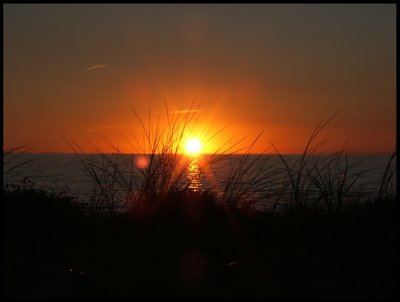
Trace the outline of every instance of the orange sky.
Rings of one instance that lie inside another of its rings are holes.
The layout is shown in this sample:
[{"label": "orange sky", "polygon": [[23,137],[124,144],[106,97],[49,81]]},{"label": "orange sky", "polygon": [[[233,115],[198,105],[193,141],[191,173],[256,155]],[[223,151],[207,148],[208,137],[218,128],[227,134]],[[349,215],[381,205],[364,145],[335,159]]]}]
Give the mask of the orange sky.
[{"label": "orange sky", "polygon": [[350,138],[349,146],[361,153],[389,153],[395,148],[396,125],[396,8],[395,4],[319,5],[226,5],[137,5],[20,5],[6,4],[4,8],[4,149],[28,143],[32,144],[35,152],[72,152],[62,136],[74,140],[86,148],[88,139],[105,151],[109,150],[103,136],[128,152],[130,151],[121,135],[140,134],[141,128],[130,108],[136,110],[145,120],[150,108],[154,115],[165,109],[164,98],[171,112],[188,109],[194,99],[199,106],[197,132],[209,130],[214,133],[230,122],[228,127],[205,148],[205,152],[214,152],[217,147],[233,136],[238,139],[249,134],[248,145],[262,129],[264,134],[252,152],[262,152],[273,140],[282,153],[300,153],[315,125],[341,110],[319,138],[329,140],[324,151],[337,151]]}]

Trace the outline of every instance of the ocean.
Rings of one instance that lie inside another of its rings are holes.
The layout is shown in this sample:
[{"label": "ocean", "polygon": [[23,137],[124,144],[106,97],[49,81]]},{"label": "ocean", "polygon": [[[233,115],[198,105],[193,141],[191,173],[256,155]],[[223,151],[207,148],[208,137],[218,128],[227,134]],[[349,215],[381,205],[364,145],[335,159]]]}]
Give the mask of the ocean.
[{"label": "ocean", "polygon": [[[276,155],[252,155],[248,156],[236,155],[215,157],[204,155],[199,158],[186,158],[188,163],[184,168],[179,186],[195,190],[204,190],[209,189],[220,195],[229,192],[232,196],[243,193],[247,198],[272,199],[281,194],[280,199],[283,195],[282,186],[288,183],[289,178],[285,171],[285,165],[280,157]],[[3,188],[6,184],[21,185],[25,178],[29,179],[35,187],[54,192],[63,192],[84,202],[88,201],[98,192],[91,176],[87,173],[82,162],[76,154],[29,154],[13,154],[14,158],[8,158],[3,160],[4,174]],[[366,195],[371,196],[377,193],[381,179],[390,155],[348,155],[348,162],[351,167],[346,173],[350,185],[354,179],[351,189],[355,192],[363,191]],[[141,174],[146,170],[149,159],[146,155],[128,154],[123,158],[117,155],[107,155],[108,160],[117,165],[122,172],[121,176],[131,180],[139,187],[143,178]],[[314,173],[315,176],[319,176],[327,182],[336,175],[344,176],[343,157],[340,165],[335,165],[336,161],[326,161],[324,155],[312,155],[306,168],[313,167],[312,162],[318,161],[323,169]],[[98,165],[98,171],[107,166],[107,161],[98,154],[87,155],[87,159]],[[282,155],[284,159],[290,167],[299,159],[299,155]],[[115,171],[108,170],[111,175],[103,180],[110,182],[110,177]],[[118,183],[113,183],[113,189],[118,190]],[[352,163],[359,163],[352,168]]]}]

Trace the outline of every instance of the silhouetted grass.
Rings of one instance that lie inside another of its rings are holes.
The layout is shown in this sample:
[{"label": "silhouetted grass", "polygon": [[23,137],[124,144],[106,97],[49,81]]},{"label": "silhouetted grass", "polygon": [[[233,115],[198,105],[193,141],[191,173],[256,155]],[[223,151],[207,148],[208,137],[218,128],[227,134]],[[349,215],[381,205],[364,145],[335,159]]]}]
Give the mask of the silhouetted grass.
[{"label": "silhouetted grass", "polygon": [[261,211],[255,216],[249,216],[238,208],[228,215],[229,205],[218,205],[212,192],[177,191],[168,193],[157,209],[153,206],[146,216],[133,216],[128,213],[99,217],[85,215],[84,208],[68,197],[54,195],[32,188],[19,188],[4,192],[5,216],[4,260],[5,266],[4,292],[7,297],[101,297],[105,298],[132,297],[313,297],[393,297],[395,292],[395,200],[387,200],[374,204],[366,204],[332,213],[321,212],[317,215],[304,211],[295,215],[289,212],[282,214]]},{"label": "silhouetted grass", "polygon": [[[194,297],[219,298],[341,298],[345,297],[366,298],[394,298],[396,290],[395,267],[396,262],[395,213],[397,191],[393,188],[395,152],[383,170],[378,192],[364,201],[358,182],[361,174],[368,171],[359,169],[360,161],[350,161],[346,145],[336,153],[328,155],[316,154],[321,144],[315,141],[317,136],[334,116],[316,126],[301,157],[290,162],[276,150],[284,167],[271,165],[269,156],[250,154],[259,136],[245,150],[237,147],[244,139],[236,139],[234,144],[224,143],[217,152],[208,158],[215,163],[219,163],[229,172],[218,188],[194,190],[190,189],[186,171],[190,160],[181,154],[181,142],[197,110],[189,110],[186,115],[170,116],[167,109],[167,125],[161,125],[159,116],[155,124],[149,126],[135,113],[143,129],[142,143],[136,151],[147,159],[145,166],[137,165],[137,156],[122,153],[116,147],[113,155],[101,152],[95,157],[83,153],[79,145],[67,140],[80,159],[86,172],[92,177],[96,193],[90,205],[81,204],[74,198],[37,189],[28,180],[21,186],[3,188],[4,228],[5,232],[4,251],[4,293],[6,297],[68,298],[73,297],[129,298],[154,297],[190,298]],[[267,210],[256,211],[255,203],[266,201],[289,205],[282,211]],[[242,156],[235,162],[231,156],[240,152]],[[209,137],[218,136],[219,131]]]},{"label": "silhouetted grass", "polygon": [[[154,123],[149,111],[148,124],[133,110],[134,115],[139,122],[142,130],[141,139],[139,134],[132,137],[136,145],[125,136],[122,136],[132,148],[132,154],[122,153],[113,143],[106,139],[110,146],[116,151],[112,154],[105,153],[95,145],[100,160],[95,161],[91,155],[85,154],[81,147],[73,141],[65,139],[82,163],[85,170],[92,180],[95,188],[95,193],[92,197],[92,212],[96,213],[104,209],[113,214],[116,208],[121,206],[130,211],[145,212],[147,208],[163,199],[166,194],[177,191],[187,191],[191,186],[192,179],[188,179],[188,168],[193,159],[183,153],[183,140],[196,126],[196,114],[199,110],[195,108],[194,101],[185,114],[174,115],[170,113],[166,104],[167,123],[161,123],[161,111]],[[265,186],[273,177],[276,171],[266,165],[271,156],[267,156],[263,153],[252,158],[251,152],[262,133],[262,131],[247,148],[239,148],[238,145],[244,141],[247,137],[240,138],[232,137],[223,144],[212,154],[207,156],[208,166],[218,164],[224,169],[230,170],[227,177],[219,183],[217,190],[221,193],[218,202],[234,206],[252,203],[253,204],[259,200]],[[205,138],[205,145],[222,132],[224,128],[209,134]],[[232,155],[240,154],[239,162],[232,162]],[[143,162],[138,164],[138,160]]]},{"label": "silhouetted grass", "polygon": [[20,160],[20,155],[28,152],[32,150],[34,148],[29,144],[25,144],[19,146],[8,149],[3,151],[3,176],[20,167],[27,164],[36,159],[32,159],[23,161]]},{"label": "silhouetted grass", "polygon": [[351,207],[364,203],[382,199],[383,194],[395,198],[395,193],[393,189],[393,180],[396,173],[392,164],[395,157],[395,152],[391,157],[383,173],[381,182],[378,186],[380,189],[377,196],[368,196],[359,180],[362,175],[371,172],[370,169],[359,169],[360,165],[366,162],[368,158],[361,158],[356,160],[350,161],[349,156],[350,149],[347,149],[347,142],[341,150],[331,154],[318,154],[318,149],[327,141],[316,141],[318,135],[337,114],[337,112],[328,119],[319,123],[315,128],[306,144],[305,148],[302,154],[291,163],[283,156],[280,153],[273,143],[272,144],[280,159],[283,165],[282,174],[287,175],[281,182],[281,194],[287,194],[286,202],[288,206],[286,210],[294,212],[304,211],[315,212],[327,211],[332,214],[334,212],[340,212],[343,207]]},{"label": "silhouetted grass", "polygon": [[105,203],[110,213],[114,213],[117,197],[125,202],[124,206],[129,208],[140,207],[147,207],[147,203],[153,203],[160,197],[172,191],[178,190],[185,182],[187,168],[190,163],[190,159],[182,155],[182,140],[197,110],[193,108],[194,102],[185,115],[170,116],[167,106],[166,112],[168,120],[166,124],[161,124],[161,112],[155,123],[151,119],[151,113],[149,113],[148,127],[137,113],[133,111],[142,128],[142,141],[135,135],[134,139],[138,143],[136,147],[124,136],[133,149],[134,155],[123,154],[115,145],[108,141],[116,153],[108,154],[96,147],[101,161],[95,162],[90,156],[85,154],[78,144],[72,141],[66,140],[70,146],[80,159],[87,172],[92,179],[100,196],[94,199],[103,201],[101,205]]},{"label": "silhouetted grass", "polygon": [[396,174],[396,170],[394,166],[394,161],[396,157],[396,151],[394,151],[391,156],[387,163],[385,168],[380,182],[379,189],[377,197],[377,201],[378,201],[395,198],[397,197],[396,182],[395,181]]}]

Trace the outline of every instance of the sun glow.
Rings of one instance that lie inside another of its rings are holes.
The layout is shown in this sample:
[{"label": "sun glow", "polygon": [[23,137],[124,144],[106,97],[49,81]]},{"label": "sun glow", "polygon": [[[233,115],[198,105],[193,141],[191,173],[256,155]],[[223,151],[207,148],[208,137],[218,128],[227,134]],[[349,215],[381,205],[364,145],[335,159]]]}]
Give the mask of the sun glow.
[{"label": "sun glow", "polygon": [[197,138],[192,137],[187,140],[185,146],[185,153],[192,156],[199,155],[201,152],[203,147],[201,141]]}]

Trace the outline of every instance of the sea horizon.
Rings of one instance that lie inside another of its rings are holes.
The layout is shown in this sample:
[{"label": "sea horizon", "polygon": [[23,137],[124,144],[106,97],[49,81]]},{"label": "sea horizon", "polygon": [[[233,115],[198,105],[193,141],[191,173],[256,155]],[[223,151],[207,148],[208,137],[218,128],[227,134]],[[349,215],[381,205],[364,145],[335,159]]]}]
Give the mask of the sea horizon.
[{"label": "sea horizon", "polygon": [[[95,153],[78,154],[74,153],[23,153],[12,155],[14,164],[26,163],[4,175],[3,186],[7,184],[14,185],[21,185],[24,179],[29,179],[36,187],[51,191],[65,192],[82,200],[89,200],[93,192],[94,184],[93,180],[85,170],[85,163],[91,165],[95,163],[96,168],[100,175],[104,173],[101,167],[105,162],[107,167],[113,169],[109,164],[118,162],[119,171],[128,179],[133,174],[139,187],[143,177],[142,172],[144,168],[139,165],[131,171],[129,166],[137,164],[141,157],[147,154],[129,153],[124,154],[116,153],[107,154]],[[196,167],[187,167],[186,176],[182,178],[183,184],[191,177],[196,179],[198,190],[210,190],[222,194],[225,182],[229,179],[230,175],[235,169],[244,170],[251,167],[240,181],[244,185],[251,184],[258,170],[257,166],[249,164],[256,159],[261,162],[266,161],[263,170],[266,174],[265,179],[265,189],[261,188],[256,194],[268,195],[271,186],[281,186],[285,181],[283,180],[277,183],[269,180],[268,171],[276,175],[284,175],[284,166],[282,159],[289,164],[296,162],[296,158],[300,158],[302,154],[219,154],[215,155],[203,154],[188,160],[195,163]],[[355,174],[361,172],[361,175],[357,181],[360,187],[369,192],[377,191],[379,182],[389,159],[390,154],[379,155],[373,154],[347,154],[350,163],[360,161],[361,163],[354,167],[350,173]],[[329,157],[333,154],[308,154],[309,158]],[[278,166],[279,172],[273,172]],[[13,167],[13,162],[7,164]],[[347,156],[342,153],[338,156]]]},{"label": "sea horizon", "polygon": [[[81,152],[77,153],[71,152],[22,152],[24,153],[18,152],[8,152],[11,154],[20,154],[43,155],[95,155],[99,154],[110,155],[120,154],[129,155],[152,155],[152,153],[141,153],[119,152]],[[338,151],[333,152],[327,152],[315,153],[311,154],[309,153],[306,155],[331,155],[341,153],[349,155],[372,156],[390,156],[397,151],[387,152],[354,152]],[[303,155],[305,153],[235,153],[237,152],[230,153],[224,152],[226,153],[203,153],[199,156],[222,155],[273,155],[296,156]],[[171,153],[171,155],[188,155],[183,152],[181,153],[177,153],[175,154]],[[159,155],[163,153],[153,153]],[[3,150],[3,153],[8,151],[7,150]]]}]

